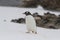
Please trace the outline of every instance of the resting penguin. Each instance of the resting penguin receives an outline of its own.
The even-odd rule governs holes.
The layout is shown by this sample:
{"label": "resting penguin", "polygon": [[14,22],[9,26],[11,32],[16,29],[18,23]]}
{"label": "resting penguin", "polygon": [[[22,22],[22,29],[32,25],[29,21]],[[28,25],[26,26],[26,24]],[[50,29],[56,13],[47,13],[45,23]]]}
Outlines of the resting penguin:
{"label": "resting penguin", "polygon": [[31,14],[31,13],[27,11],[28,12],[23,13],[26,15],[26,24],[28,32],[26,33],[30,33],[31,32],[37,34],[37,30],[36,23],[34,18]]}

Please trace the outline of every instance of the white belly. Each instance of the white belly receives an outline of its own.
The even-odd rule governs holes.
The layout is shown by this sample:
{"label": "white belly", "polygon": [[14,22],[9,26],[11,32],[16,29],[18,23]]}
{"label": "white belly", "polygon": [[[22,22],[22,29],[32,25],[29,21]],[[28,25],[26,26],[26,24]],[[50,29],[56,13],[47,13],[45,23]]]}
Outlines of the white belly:
{"label": "white belly", "polygon": [[26,17],[26,25],[28,30],[32,31],[36,31],[36,23],[33,17],[29,15],[29,16]]}

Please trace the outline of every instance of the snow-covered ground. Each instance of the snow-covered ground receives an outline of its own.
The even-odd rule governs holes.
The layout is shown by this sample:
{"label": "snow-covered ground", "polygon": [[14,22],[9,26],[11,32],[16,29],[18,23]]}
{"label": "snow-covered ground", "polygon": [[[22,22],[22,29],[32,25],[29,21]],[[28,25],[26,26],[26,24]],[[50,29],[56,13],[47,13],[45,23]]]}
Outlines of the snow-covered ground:
{"label": "snow-covered ground", "polygon": [[[21,14],[24,13],[26,11],[30,11],[32,13],[37,12],[41,15],[43,15],[44,12],[47,12],[47,10],[44,10],[44,9],[40,7],[36,8],[28,8],[30,9],[26,8],[22,8],[12,7],[0,7],[0,40],[60,40],[60,29],[48,29],[37,27],[37,30],[38,34],[28,33],[26,33],[27,29],[26,31],[26,25],[24,24],[20,24],[9,22],[13,19],[23,17],[24,19],[25,15]],[[54,14],[59,15],[60,13],[60,12],[53,12],[49,11],[52,13],[56,13]]]}

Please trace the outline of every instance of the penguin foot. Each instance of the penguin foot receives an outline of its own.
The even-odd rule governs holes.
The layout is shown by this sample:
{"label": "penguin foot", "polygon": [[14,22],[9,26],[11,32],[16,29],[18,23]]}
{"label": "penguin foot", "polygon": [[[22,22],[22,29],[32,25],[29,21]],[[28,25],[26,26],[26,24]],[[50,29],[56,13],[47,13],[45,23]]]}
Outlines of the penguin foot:
{"label": "penguin foot", "polygon": [[38,34],[37,33],[37,32],[32,31],[32,33]]}
{"label": "penguin foot", "polygon": [[37,32],[34,33],[37,34]]}

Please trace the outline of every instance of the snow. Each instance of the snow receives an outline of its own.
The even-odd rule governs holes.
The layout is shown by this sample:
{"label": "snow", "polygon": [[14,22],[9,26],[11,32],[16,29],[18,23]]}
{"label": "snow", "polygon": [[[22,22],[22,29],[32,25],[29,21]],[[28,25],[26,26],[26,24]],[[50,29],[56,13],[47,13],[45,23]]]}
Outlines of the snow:
{"label": "snow", "polygon": [[[21,13],[24,13],[26,11],[30,11],[32,13],[37,12],[41,15],[43,15],[44,12],[48,12],[48,10],[44,10],[43,8],[38,6],[38,8],[24,8],[10,7],[0,7],[0,40],[60,40],[60,29],[48,29],[37,27],[37,30],[38,34],[29,33],[25,33],[27,32],[26,27],[26,25],[24,24],[20,24],[9,22],[13,19],[23,17],[24,19],[25,15]],[[54,13],[57,15],[59,15],[60,13],[60,12],[53,12],[49,11],[49,12]],[[5,20],[7,21],[4,21]]]}

